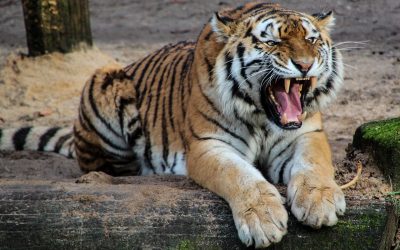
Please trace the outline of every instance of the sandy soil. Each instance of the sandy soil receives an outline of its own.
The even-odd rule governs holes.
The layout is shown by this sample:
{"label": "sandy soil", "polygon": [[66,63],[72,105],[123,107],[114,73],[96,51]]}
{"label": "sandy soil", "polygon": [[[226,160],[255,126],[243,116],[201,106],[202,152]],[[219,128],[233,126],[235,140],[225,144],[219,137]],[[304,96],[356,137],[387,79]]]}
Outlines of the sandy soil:
{"label": "sandy soil", "polygon": [[[70,124],[74,117],[79,98],[79,91],[85,80],[96,67],[115,61],[126,64],[165,44],[182,40],[195,40],[199,31],[214,11],[227,5],[236,5],[243,1],[207,1],[169,0],[159,1],[153,0],[143,1],[121,0],[116,4],[111,1],[90,0],[92,30],[95,44],[98,49],[66,55],[55,54],[33,59],[25,57],[26,50],[22,9],[19,1],[6,0],[0,2],[0,92],[0,127],[6,127],[29,124]],[[325,111],[325,127],[332,147],[338,180],[341,184],[350,180],[354,174],[354,162],[361,158],[365,166],[363,181],[358,184],[356,190],[369,196],[381,197],[389,188],[384,182],[381,174],[367,157],[354,152],[349,159],[345,159],[347,145],[351,142],[353,133],[358,126],[367,121],[400,116],[400,2],[396,0],[347,0],[333,1],[290,0],[279,2],[285,7],[311,13],[330,10],[334,10],[337,18],[336,26],[332,35],[336,42],[357,41],[361,43],[340,44],[346,65],[345,85],[336,102]],[[74,179],[81,175],[75,162],[53,154],[30,152],[0,152],[0,178],[49,179]]]}

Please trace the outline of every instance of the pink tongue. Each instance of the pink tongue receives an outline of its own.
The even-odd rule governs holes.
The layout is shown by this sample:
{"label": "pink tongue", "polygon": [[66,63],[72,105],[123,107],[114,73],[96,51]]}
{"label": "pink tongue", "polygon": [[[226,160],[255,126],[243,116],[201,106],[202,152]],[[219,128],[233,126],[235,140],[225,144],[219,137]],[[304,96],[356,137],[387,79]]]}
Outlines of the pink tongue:
{"label": "pink tongue", "polygon": [[278,103],[278,110],[281,115],[282,116],[285,112],[287,117],[288,122],[299,122],[298,116],[302,114],[302,109],[300,100],[299,85],[298,83],[291,83],[289,94],[286,93],[283,85],[274,87],[273,91],[274,93],[275,99]]}

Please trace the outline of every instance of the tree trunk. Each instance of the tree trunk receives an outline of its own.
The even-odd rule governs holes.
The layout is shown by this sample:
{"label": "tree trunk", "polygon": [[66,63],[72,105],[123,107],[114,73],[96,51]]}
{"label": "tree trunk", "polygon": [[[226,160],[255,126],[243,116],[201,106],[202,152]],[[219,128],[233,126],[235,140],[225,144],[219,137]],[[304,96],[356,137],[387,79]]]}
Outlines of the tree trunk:
{"label": "tree trunk", "polygon": [[[77,184],[70,182],[63,182],[32,180],[0,180],[0,245],[2,249],[14,248],[23,249],[147,249],[245,249],[244,245],[239,241],[230,210],[226,202],[212,193],[198,186],[185,177],[166,176],[168,177],[118,177],[107,181],[113,184]],[[337,225],[330,228],[325,227],[319,230],[313,230],[298,223],[292,216],[289,221],[289,231],[279,244],[273,245],[274,249],[389,249],[395,232],[398,218],[395,214],[392,206],[384,201],[362,199],[358,197],[347,197],[348,209]]]}
{"label": "tree trunk", "polygon": [[366,152],[371,155],[374,160],[391,182],[395,191],[400,191],[400,118],[394,118],[386,120],[376,121],[366,123],[358,127],[353,138],[353,146],[356,148]]}
{"label": "tree trunk", "polygon": [[92,46],[88,0],[22,0],[28,48],[30,56],[36,56],[56,51],[64,53],[69,52],[81,44]]}

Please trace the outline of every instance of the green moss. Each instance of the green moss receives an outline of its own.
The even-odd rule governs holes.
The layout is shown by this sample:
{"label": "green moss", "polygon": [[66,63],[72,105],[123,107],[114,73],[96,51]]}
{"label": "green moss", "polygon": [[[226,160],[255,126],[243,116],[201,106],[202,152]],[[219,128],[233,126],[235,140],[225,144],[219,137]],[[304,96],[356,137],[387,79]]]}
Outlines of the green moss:
{"label": "green moss", "polygon": [[388,147],[396,147],[396,148],[400,147],[400,118],[396,118],[388,120],[371,122],[361,126],[362,133],[362,137],[366,140],[372,140],[378,143],[383,146]]}
{"label": "green moss", "polygon": [[353,146],[369,153],[381,169],[391,180],[395,189],[400,189],[400,118],[392,119],[367,123],[361,126],[357,129],[353,138]]}
{"label": "green moss", "polygon": [[207,244],[206,245],[208,246],[204,246],[206,241],[200,237],[201,238],[195,238],[194,240],[184,239],[186,240],[181,240],[174,249],[179,250],[193,250],[204,249],[217,250],[222,249],[212,244],[211,246]]}
{"label": "green moss", "polygon": [[196,244],[193,242],[189,240],[183,240],[179,242],[176,248],[178,250],[193,250],[197,249],[197,244]]}
{"label": "green moss", "polygon": [[387,194],[386,200],[394,205],[395,209],[397,215],[400,216],[400,191],[395,191]]}

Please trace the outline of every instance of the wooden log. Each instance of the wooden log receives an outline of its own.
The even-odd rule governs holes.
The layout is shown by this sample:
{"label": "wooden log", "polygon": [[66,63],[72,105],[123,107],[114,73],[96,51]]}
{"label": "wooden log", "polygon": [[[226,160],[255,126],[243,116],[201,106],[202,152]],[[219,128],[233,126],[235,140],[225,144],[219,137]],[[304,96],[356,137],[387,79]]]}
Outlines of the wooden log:
{"label": "wooden log", "polygon": [[[169,176],[165,177],[118,177],[111,180],[112,184],[78,184],[70,182],[61,182],[34,180],[0,180],[0,249],[7,249],[99,249],[245,249],[238,238],[230,210],[226,202],[212,193],[201,188],[185,177]],[[397,218],[390,204],[375,200],[364,200],[357,197],[347,197],[348,209],[337,225],[331,228],[326,227],[319,230],[313,230],[300,224],[291,216],[289,223],[289,231],[280,244],[273,245],[273,249],[389,249],[396,229]]]}
{"label": "wooden log", "polygon": [[78,47],[82,44],[92,46],[92,38],[91,33],[88,0],[22,0],[28,48],[30,56],[36,56],[55,51],[66,53]]}

